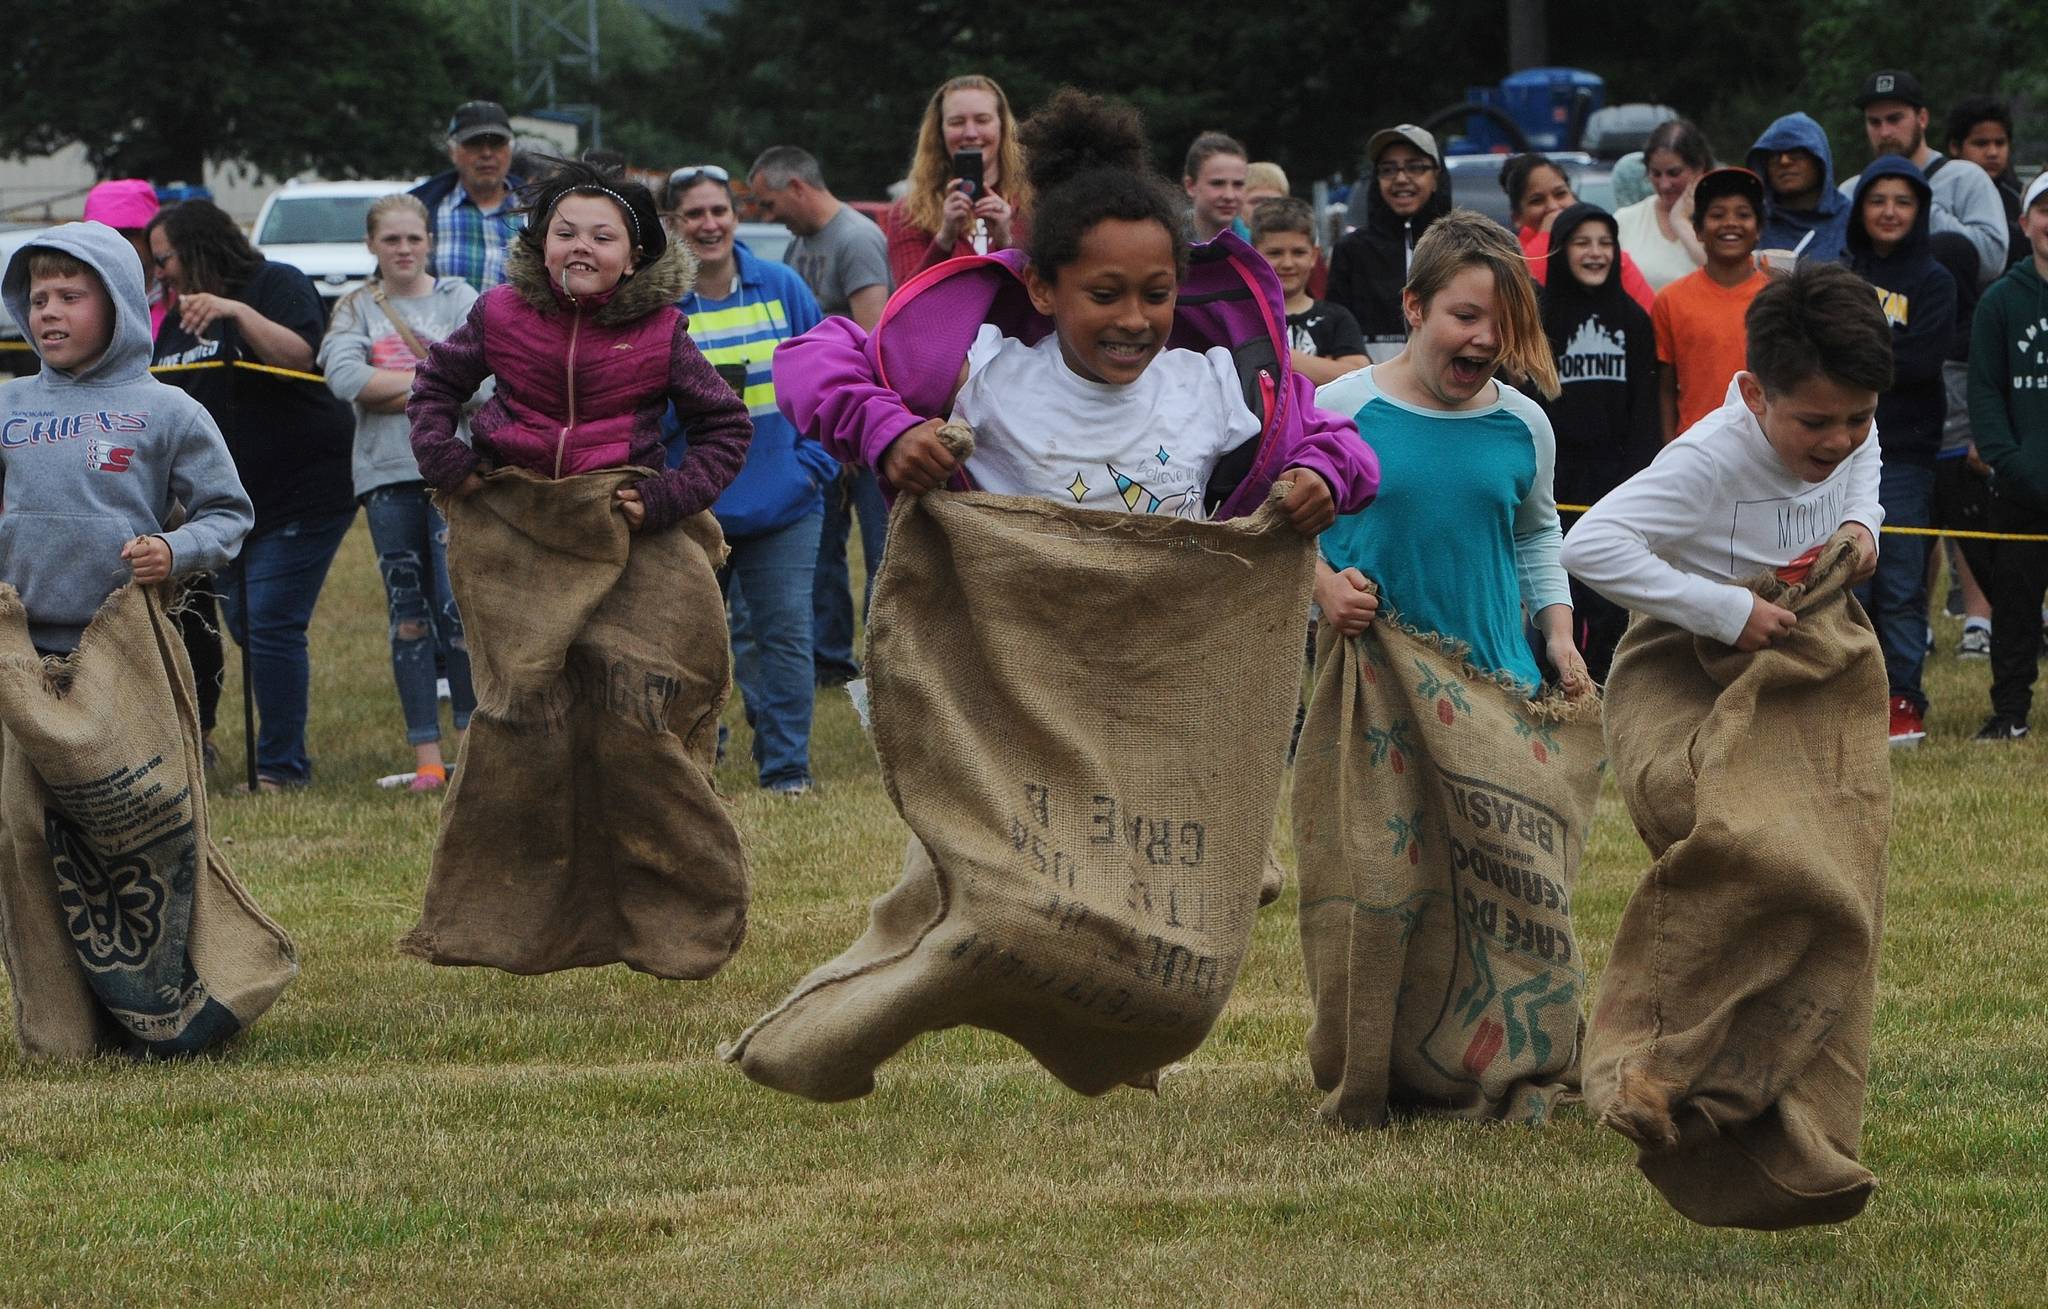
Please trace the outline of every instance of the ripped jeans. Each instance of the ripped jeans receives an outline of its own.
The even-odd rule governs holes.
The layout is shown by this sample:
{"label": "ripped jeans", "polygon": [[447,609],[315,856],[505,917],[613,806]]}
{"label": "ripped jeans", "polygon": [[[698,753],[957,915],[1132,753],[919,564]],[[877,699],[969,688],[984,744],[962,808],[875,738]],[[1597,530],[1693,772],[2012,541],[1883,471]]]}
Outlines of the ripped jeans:
{"label": "ripped jeans", "polygon": [[389,608],[392,665],[409,743],[416,746],[440,740],[441,735],[437,694],[437,656],[447,671],[456,729],[466,729],[475,704],[470,661],[447,570],[447,525],[431,502],[424,482],[407,482],[375,488],[363,498]]}

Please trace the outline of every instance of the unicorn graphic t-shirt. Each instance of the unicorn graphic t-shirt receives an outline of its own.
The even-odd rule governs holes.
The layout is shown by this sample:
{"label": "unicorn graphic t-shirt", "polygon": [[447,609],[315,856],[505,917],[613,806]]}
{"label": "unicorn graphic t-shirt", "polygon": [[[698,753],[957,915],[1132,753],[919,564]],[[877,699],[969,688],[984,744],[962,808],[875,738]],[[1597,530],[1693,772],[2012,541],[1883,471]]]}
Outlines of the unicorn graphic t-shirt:
{"label": "unicorn graphic t-shirt", "polygon": [[1066,365],[1055,333],[1030,346],[988,324],[979,331],[967,359],[967,377],[956,398],[952,416],[973,428],[977,443],[966,469],[980,489],[994,493],[1038,497],[1085,508],[1205,518],[1204,491],[1221,455],[1260,434],[1261,420],[1248,406],[1228,351],[1220,347],[1201,353],[1183,349],[1164,349],[1135,381],[1122,385],[1090,381]]}

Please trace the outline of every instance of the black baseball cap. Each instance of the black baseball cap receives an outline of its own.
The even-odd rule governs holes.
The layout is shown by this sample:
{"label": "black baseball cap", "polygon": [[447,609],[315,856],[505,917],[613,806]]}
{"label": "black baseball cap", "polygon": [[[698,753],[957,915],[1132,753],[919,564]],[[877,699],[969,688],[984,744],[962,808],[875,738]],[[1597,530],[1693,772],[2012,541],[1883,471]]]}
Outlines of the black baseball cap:
{"label": "black baseball cap", "polygon": [[447,136],[452,142],[465,143],[479,137],[492,136],[502,137],[509,142],[514,135],[507,112],[499,103],[482,100],[473,100],[463,104],[455,110],[449,122]]}
{"label": "black baseball cap", "polygon": [[1744,167],[1724,167],[1709,171],[1700,177],[1694,187],[1694,227],[1699,228],[1712,201],[1723,196],[1737,195],[1748,198],[1760,221],[1764,214],[1765,186],[1758,174]]}
{"label": "black baseball cap", "polygon": [[1928,107],[1928,102],[1915,76],[1905,70],[1881,70],[1870,75],[1855,100],[1855,106],[1860,110],[1878,101],[1901,101],[1912,107],[1923,109]]}

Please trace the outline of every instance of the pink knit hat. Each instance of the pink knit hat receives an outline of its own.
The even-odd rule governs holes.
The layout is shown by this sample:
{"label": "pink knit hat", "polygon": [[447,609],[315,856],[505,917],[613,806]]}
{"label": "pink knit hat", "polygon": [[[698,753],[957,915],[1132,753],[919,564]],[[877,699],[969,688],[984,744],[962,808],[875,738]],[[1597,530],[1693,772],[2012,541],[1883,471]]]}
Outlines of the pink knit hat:
{"label": "pink knit hat", "polygon": [[87,195],[83,218],[88,221],[97,221],[115,229],[145,229],[160,207],[153,184],[143,179],[118,179],[103,182],[93,187]]}

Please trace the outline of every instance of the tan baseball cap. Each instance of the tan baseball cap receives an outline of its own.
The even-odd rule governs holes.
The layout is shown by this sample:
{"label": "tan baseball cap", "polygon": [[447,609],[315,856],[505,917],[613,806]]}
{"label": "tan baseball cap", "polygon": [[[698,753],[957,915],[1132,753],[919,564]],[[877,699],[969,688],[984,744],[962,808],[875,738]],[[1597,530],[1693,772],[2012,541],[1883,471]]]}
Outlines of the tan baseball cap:
{"label": "tan baseball cap", "polygon": [[1376,163],[1381,153],[1392,144],[1400,143],[1408,144],[1441,164],[1442,156],[1435,139],[1431,133],[1414,124],[1402,124],[1373,133],[1367,144],[1365,158],[1370,165]]}

